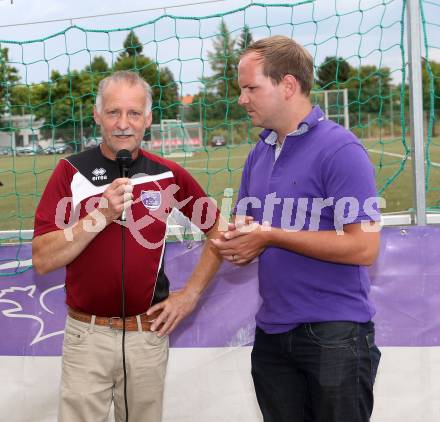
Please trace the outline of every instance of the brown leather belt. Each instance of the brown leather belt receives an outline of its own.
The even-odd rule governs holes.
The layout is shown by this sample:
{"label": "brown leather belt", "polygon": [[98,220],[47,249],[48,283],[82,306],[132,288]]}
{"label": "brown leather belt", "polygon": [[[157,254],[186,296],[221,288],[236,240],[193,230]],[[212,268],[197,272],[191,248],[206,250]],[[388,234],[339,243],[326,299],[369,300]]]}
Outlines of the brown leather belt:
{"label": "brown leather belt", "polygon": [[[123,330],[123,319],[120,317],[109,317],[95,316],[95,325],[106,326],[113,329],[119,330]],[[92,319],[92,315],[81,312],[68,307],[68,315],[72,318],[79,321],[86,323],[91,323]],[[150,331],[151,326],[155,319],[161,312],[156,312],[155,314],[148,316],[145,313],[140,315],[139,314],[143,332],[144,331]],[[125,318],[125,327],[126,331],[138,331],[138,325],[136,316],[130,316]]]}

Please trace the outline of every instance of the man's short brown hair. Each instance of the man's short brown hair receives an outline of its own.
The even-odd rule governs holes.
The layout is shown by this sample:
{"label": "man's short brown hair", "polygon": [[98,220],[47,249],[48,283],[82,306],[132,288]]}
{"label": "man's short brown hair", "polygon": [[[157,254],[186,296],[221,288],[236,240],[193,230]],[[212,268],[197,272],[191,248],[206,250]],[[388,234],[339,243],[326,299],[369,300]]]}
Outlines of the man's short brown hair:
{"label": "man's short brown hair", "polygon": [[242,56],[255,52],[260,56],[263,63],[263,74],[271,79],[274,84],[280,84],[285,75],[289,74],[295,77],[299,83],[303,94],[308,96],[313,86],[314,80],[313,58],[306,49],[293,40],[285,36],[278,35],[261,39],[249,45],[247,49],[243,52]]}

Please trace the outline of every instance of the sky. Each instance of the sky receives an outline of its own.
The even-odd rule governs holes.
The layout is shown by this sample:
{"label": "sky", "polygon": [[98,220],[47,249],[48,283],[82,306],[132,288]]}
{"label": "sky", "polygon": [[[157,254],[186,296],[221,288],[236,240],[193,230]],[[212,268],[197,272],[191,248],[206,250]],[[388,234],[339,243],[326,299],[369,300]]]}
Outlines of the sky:
{"label": "sky", "polygon": [[[388,66],[396,83],[400,82],[402,75],[402,61],[400,21],[402,13],[402,0],[317,0],[291,7],[262,7],[250,4],[251,0],[202,0],[198,2],[194,0],[133,0],[129,2],[118,0],[77,0],[73,1],[57,0],[12,0],[0,0],[0,44],[9,48],[10,59],[19,70],[24,82],[29,83],[47,80],[52,70],[82,69],[95,55],[103,55],[109,64],[116,59],[129,29],[136,25],[135,31],[144,46],[144,54],[158,61],[160,65],[169,67],[180,84],[180,95],[195,94],[200,88],[199,78],[212,74],[207,58],[220,23],[220,17],[205,17],[225,13],[225,21],[233,36],[237,37],[245,23],[249,25],[255,40],[275,33],[293,37],[310,51],[317,65],[323,62],[325,57],[335,55],[344,57],[354,66],[373,64],[377,66]],[[429,25],[434,39],[440,39],[438,25]],[[277,0],[273,2],[262,0],[258,3],[296,4],[301,2]],[[434,46],[430,51],[430,58],[440,58],[439,49]],[[240,7],[245,9],[234,13],[227,13]],[[429,24],[430,10],[424,10]],[[33,23],[31,22],[61,20],[56,22]],[[166,13],[177,18],[163,17]],[[66,30],[73,25],[80,27]],[[114,13],[136,11],[132,13]]]}

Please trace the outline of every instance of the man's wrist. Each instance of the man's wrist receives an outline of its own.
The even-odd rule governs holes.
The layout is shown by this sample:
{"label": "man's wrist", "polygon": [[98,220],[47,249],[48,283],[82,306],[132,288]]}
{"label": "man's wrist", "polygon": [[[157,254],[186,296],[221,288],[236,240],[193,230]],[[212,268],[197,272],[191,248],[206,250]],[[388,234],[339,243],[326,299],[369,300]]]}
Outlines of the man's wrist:
{"label": "man's wrist", "polygon": [[[104,207],[102,208],[97,208],[90,214],[94,219],[97,214],[99,214],[105,218],[106,226],[117,220],[119,216],[109,210],[109,208]],[[98,213],[94,215],[93,217],[93,213]]]}
{"label": "man's wrist", "polygon": [[84,228],[88,227],[92,229],[88,231],[98,232],[102,231],[106,227],[114,220],[108,215],[103,211],[108,209],[96,208],[87,215],[84,219],[89,221],[86,223]]}
{"label": "man's wrist", "polygon": [[260,229],[260,236],[262,240],[264,248],[265,247],[272,246],[275,229],[276,228],[270,227],[266,227],[262,226]]}
{"label": "man's wrist", "polygon": [[190,297],[191,298],[197,301],[199,300],[203,292],[203,289],[197,286],[194,286],[188,285],[183,288],[184,293]]}

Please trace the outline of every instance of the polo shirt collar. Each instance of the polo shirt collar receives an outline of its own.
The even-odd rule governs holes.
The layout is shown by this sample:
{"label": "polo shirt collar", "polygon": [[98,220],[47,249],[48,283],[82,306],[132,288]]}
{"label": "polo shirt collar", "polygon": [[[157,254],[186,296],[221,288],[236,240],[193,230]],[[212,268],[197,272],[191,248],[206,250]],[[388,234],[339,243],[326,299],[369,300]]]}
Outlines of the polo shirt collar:
{"label": "polo shirt collar", "polygon": [[[301,135],[307,132],[321,121],[325,119],[325,115],[318,105],[312,107],[311,112],[299,123],[298,127],[299,128],[289,134],[285,137],[292,136],[296,136]],[[265,143],[269,145],[276,145],[278,137],[277,133],[272,130],[264,130],[261,135]],[[266,135],[266,137],[263,136]]]}

